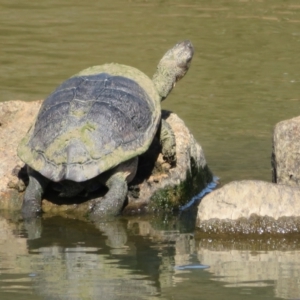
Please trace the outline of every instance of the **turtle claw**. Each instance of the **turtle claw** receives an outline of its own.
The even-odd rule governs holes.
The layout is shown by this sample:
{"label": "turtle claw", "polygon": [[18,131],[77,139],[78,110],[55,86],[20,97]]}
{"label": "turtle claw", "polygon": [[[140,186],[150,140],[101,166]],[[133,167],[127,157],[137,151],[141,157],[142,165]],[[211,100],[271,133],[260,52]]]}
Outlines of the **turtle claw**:
{"label": "turtle claw", "polygon": [[91,209],[89,213],[89,219],[92,221],[96,221],[100,220],[106,215],[105,213],[105,209],[98,206],[101,206],[96,204],[91,208]]}
{"label": "turtle claw", "polygon": [[88,219],[94,223],[105,222],[114,220],[117,216],[117,214],[108,214],[105,208],[104,208],[100,205],[95,204],[91,209],[90,213],[89,211]]}
{"label": "turtle claw", "polygon": [[42,225],[41,218],[35,217],[33,218],[28,218],[24,220],[24,227],[26,231],[28,236],[27,239],[30,240],[37,239],[41,237],[42,231]]}
{"label": "turtle claw", "polygon": [[24,200],[21,212],[22,214],[23,219],[27,220],[28,219],[32,219],[37,217],[41,215],[42,213],[41,204],[39,203],[35,200],[26,200],[26,203]]}
{"label": "turtle claw", "polygon": [[128,189],[127,182],[125,178],[128,176],[128,170],[129,166],[134,169],[129,173],[136,172],[137,159],[135,157],[130,163],[126,162],[115,169],[115,173],[111,174],[111,175],[107,180],[103,178],[104,181],[109,190],[103,198],[96,198],[94,204],[91,208],[89,215],[90,220],[95,221],[111,220],[112,219],[120,214],[125,201]]}

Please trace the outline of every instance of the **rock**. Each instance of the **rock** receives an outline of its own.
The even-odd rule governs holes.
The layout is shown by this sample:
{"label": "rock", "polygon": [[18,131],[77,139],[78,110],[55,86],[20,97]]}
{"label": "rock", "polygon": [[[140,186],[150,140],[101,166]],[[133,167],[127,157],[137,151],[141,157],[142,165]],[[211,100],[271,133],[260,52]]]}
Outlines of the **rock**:
{"label": "rock", "polygon": [[209,233],[261,233],[265,232],[272,233],[300,232],[300,189],[293,187],[260,181],[244,180],[246,181],[235,181],[225,185],[221,188],[214,191],[203,198],[198,208],[197,225],[202,231]]}
{"label": "rock", "polygon": [[265,232],[272,233],[288,233],[300,231],[300,151],[300,116],[292,119],[280,122],[275,127],[273,137],[272,168],[272,183],[260,181],[234,181],[213,192],[204,198],[199,205],[197,219],[197,225],[203,232],[210,233],[261,233]]}
{"label": "rock", "polygon": [[[207,166],[203,151],[201,147],[196,141],[184,123],[176,114],[165,111],[163,111],[162,117],[168,122],[175,134],[176,140],[176,151],[177,159],[176,166],[172,167],[163,160],[162,154],[159,154],[155,162],[149,158],[149,151],[141,158],[140,165],[143,166],[148,162],[148,172],[152,174],[149,177],[144,171],[144,167],[139,169],[136,177],[131,186],[136,187],[136,183],[140,192],[137,199],[134,194],[129,193],[129,202],[124,212],[130,213],[142,208],[144,204],[149,203],[151,209],[161,208],[168,209],[177,209],[184,204],[208,185],[213,179],[212,174]],[[153,162],[155,165],[154,170],[152,166]],[[157,150],[153,152],[157,155]]]}
{"label": "rock", "polygon": [[300,120],[300,116],[291,119],[279,122],[275,127],[273,137],[272,169],[272,181],[279,184],[285,184],[291,186],[300,186]]}
{"label": "rock", "polygon": [[0,151],[1,155],[0,164],[0,208],[20,208],[22,196],[21,193],[25,187],[22,181],[21,182],[17,176],[23,165],[22,161],[17,156],[16,149],[20,140],[26,133],[33,122],[41,105],[42,101],[27,102],[19,101],[0,102]]}
{"label": "rock", "polygon": [[[170,125],[175,132],[176,142],[177,161],[174,167],[163,160],[158,139],[154,140],[149,150],[140,157],[137,175],[129,187],[128,202],[124,208],[124,214],[133,214],[160,209],[177,209],[205,187],[213,178],[212,174],[207,165],[202,148],[195,140],[181,119],[174,113],[163,111],[163,117]],[[1,180],[0,185],[0,208],[20,209],[26,184],[28,180],[24,165],[17,156],[16,151],[19,142],[33,123],[37,114],[42,101],[28,102],[16,101],[0,102],[0,146],[1,150],[0,169]],[[70,198],[59,198],[54,190],[50,190],[44,195],[43,210],[47,212],[66,214],[74,213],[85,214],[89,209],[91,203],[90,199],[96,195],[94,194],[82,197]],[[99,191],[100,195],[106,191]]]}

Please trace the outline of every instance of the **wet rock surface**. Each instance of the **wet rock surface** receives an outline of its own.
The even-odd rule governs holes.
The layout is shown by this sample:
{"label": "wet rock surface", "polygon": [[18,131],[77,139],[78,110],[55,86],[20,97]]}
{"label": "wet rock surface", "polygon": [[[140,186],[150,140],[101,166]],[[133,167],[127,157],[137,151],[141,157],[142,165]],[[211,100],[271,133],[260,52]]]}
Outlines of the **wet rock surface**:
{"label": "wet rock surface", "polygon": [[215,235],[224,235],[222,234],[230,235],[232,234],[237,235],[241,234],[245,235],[255,235],[253,236],[268,234],[276,235],[280,235],[285,234],[285,235],[298,233],[300,232],[300,217],[281,217],[277,219],[267,216],[259,216],[254,214],[247,218],[242,217],[236,220],[225,219],[212,219],[198,223],[198,227],[200,232],[207,234],[210,236]]}
{"label": "wet rock surface", "polygon": [[[175,133],[177,160],[175,165],[166,162],[160,152],[159,140],[155,139],[150,148],[144,155],[140,157],[138,171],[135,179],[129,184],[128,200],[123,210],[123,214],[137,214],[154,210],[172,210],[177,209],[205,187],[212,180],[213,176],[207,165],[202,148],[196,141],[183,122],[176,114],[167,111],[163,111],[162,117],[167,121]],[[1,150],[0,171],[1,180],[0,185],[0,208],[20,209],[24,192],[28,179],[23,163],[17,156],[16,152],[18,144],[34,121],[42,101],[27,102],[19,101],[0,102],[0,146]],[[43,202],[43,211],[62,214],[84,214],[88,211],[94,197],[105,194],[106,188],[104,187],[100,190],[73,198],[64,198],[58,197],[58,193],[51,187],[46,191]]]}

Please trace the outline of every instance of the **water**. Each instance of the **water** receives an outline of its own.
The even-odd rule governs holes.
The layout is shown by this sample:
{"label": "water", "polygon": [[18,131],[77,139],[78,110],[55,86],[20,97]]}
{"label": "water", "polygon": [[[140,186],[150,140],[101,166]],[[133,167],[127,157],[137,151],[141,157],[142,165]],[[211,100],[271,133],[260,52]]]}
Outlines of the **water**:
{"label": "water", "polygon": [[184,218],[159,217],[135,218],[121,218],[114,222],[95,224],[91,224],[82,220],[66,219],[59,217],[46,217],[35,224],[24,224],[18,221],[16,217],[3,211],[0,215],[1,234],[0,239],[0,299],[156,299],[296,299],[300,294],[300,262],[299,258],[300,250],[299,237],[258,237],[233,237],[226,239],[195,235]]}
{"label": "water", "polygon": [[[191,69],[163,104],[164,108],[174,111],[184,120],[204,149],[209,166],[223,183],[236,179],[254,179],[271,180],[270,162],[272,131],[278,121],[299,115],[299,81],[300,6],[297,0],[250,1],[244,0],[194,1],[190,0],[178,1],[118,1],[32,1],[0,0],[0,61],[1,101],[19,99],[28,101],[44,98],[62,81],[86,67],[112,61],[135,66],[151,76],[154,72],[157,63],[167,49],[180,40],[189,38],[193,43],[196,50]],[[294,299],[300,297],[297,258],[300,244],[295,236],[288,242],[264,240],[250,242],[215,239],[210,242],[203,237],[193,236],[193,225],[189,230],[155,229],[142,218],[133,222],[132,228],[128,225],[131,221],[125,220],[126,244],[116,249],[107,243],[107,239],[101,230],[90,224],[72,220],[43,220],[43,232],[40,238],[29,240],[28,233],[21,223],[4,219],[6,231],[0,236],[0,299],[93,299],[107,294],[107,299],[161,298],[166,299],[277,299]],[[209,264],[209,269],[174,270],[174,265]]]}

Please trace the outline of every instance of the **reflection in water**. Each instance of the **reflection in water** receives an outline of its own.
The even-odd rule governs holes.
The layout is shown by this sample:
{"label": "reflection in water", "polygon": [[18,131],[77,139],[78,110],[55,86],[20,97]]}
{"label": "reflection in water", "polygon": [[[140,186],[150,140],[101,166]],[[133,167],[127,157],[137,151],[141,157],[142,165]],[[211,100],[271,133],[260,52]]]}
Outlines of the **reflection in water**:
{"label": "reflection in water", "polygon": [[224,241],[220,240],[204,239],[199,241],[199,247],[197,250],[199,260],[204,261],[212,267],[207,271],[214,275],[214,280],[220,281],[224,282],[226,287],[249,287],[274,286],[274,291],[276,296],[286,299],[294,299],[300,297],[300,256],[299,237],[295,236],[291,238],[247,239],[239,241],[235,239]]}
{"label": "reflection in water", "polygon": [[49,299],[96,299],[100,297],[104,299],[149,299],[159,293],[156,276],[159,259],[147,244],[145,251],[153,256],[155,262],[156,258],[158,263],[152,264],[145,260],[146,275],[143,268],[134,273],[135,265],[139,264],[139,248],[134,244],[132,248],[125,229],[126,225],[119,221],[99,224],[95,227],[91,224],[86,224],[77,220],[66,220],[59,218],[43,219],[43,233],[40,239],[28,240],[28,247],[30,255],[30,264],[35,275],[33,279],[34,287],[39,294],[45,296]]}
{"label": "reflection in water", "polygon": [[30,271],[23,263],[23,258],[28,255],[26,240],[22,234],[19,230],[18,224],[10,221],[4,218],[0,217],[0,299],[4,298],[1,295],[5,296],[7,292],[13,297],[11,298],[16,299],[22,295],[25,297],[28,295],[28,300],[31,291],[30,288],[30,279],[27,275]]}
{"label": "reflection in water", "polygon": [[[37,225],[41,235],[37,238],[30,237],[22,222],[8,214],[2,214],[0,221],[1,228],[0,243],[0,297],[22,294],[23,299],[113,299],[153,299],[159,297],[163,299],[237,299],[245,295],[250,299],[282,298],[288,299],[300,297],[300,258],[299,238],[274,238],[222,239],[202,237],[182,230],[181,220],[158,217],[140,220],[136,218],[120,219],[114,222],[94,224],[84,221],[44,216]],[[204,265],[210,268],[203,269]],[[201,285],[201,294],[198,293]]]}
{"label": "reflection in water", "polygon": [[157,295],[157,290],[152,281],[138,274],[131,274],[131,271],[121,266],[118,258],[109,257],[105,254],[99,254],[100,248],[84,247],[77,246],[68,248],[52,247],[39,248],[36,252],[32,252],[37,255],[32,256],[31,264],[36,274],[33,280],[37,293],[44,296],[48,299],[96,299],[100,297],[104,299],[151,299],[151,295]]}
{"label": "reflection in water", "polygon": [[[1,101],[17,99],[32,100],[44,98],[62,81],[86,67],[113,61],[134,66],[151,76],[163,52],[179,40],[190,38],[197,50],[188,76],[177,86],[162,107],[178,113],[204,148],[209,167],[225,182],[235,179],[254,179],[271,180],[270,161],[272,127],[277,121],[299,115],[299,76],[300,8],[298,0],[249,1],[245,0],[195,1],[151,1],[137,0],[124,2],[119,0],[111,1],[34,1],[0,0],[1,38],[0,61]],[[249,299],[300,298],[299,285],[299,240],[295,236],[290,242],[265,240],[244,241],[204,239],[193,235],[194,219],[189,217],[187,223],[162,219],[128,219],[115,223],[94,225],[81,221],[45,217],[35,223],[23,224],[9,214],[0,218],[0,299],[6,299],[123,299],[161,298],[172,299]],[[174,269],[174,266],[195,265],[210,265],[208,269]]]}

